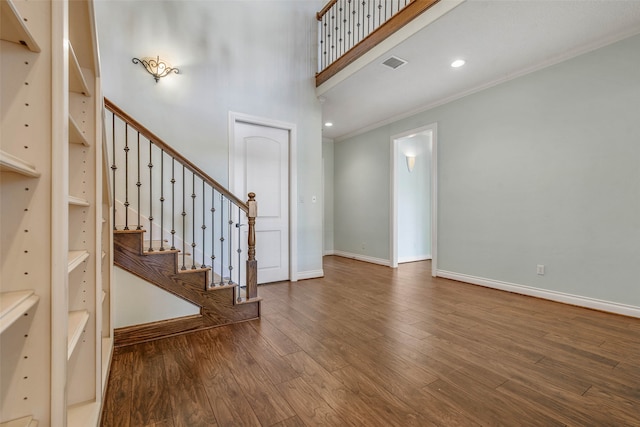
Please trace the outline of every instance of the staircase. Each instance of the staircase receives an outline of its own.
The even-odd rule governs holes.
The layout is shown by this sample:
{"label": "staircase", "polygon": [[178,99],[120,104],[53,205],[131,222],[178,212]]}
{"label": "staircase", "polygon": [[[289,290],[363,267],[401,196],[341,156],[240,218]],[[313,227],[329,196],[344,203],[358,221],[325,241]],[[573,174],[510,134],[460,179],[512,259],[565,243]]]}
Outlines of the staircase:
{"label": "staircase", "polygon": [[200,315],[191,316],[117,329],[115,333],[116,346],[122,346],[178,334],[257,318],[260,314],[260,304],[259,299],[242,300],[238,292],[239,286],[235,284],[226,284],[219,286],[211,286],[210,274],[214,274],[209,267],[182,270],[178,269],[180,250],[146,251],[143,242],[145,230],[115,230],[114,235],[114,261],[116,265],[157,286],[191,303],[200,307]]}
{"label": "staircase", "polygon": [[257,296],[257,262],[255,258],[255,218],[257,214],[255,195],[251,192],[246,203],[240,200],[188,160],[106,98],[107,136],[113,193],[116,200],[113,211],[114,235],[114,264],[144,280],[198,307],[199,314],[120,328],[114,330],[114,346],[123,346],[165,337],[258,318],[260,314],[260,300]]}

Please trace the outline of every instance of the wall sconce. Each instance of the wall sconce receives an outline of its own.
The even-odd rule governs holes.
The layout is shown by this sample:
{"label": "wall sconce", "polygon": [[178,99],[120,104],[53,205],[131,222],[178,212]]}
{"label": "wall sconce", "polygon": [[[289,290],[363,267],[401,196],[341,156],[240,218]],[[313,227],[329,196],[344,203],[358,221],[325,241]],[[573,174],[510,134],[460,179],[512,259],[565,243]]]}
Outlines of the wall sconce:
{"label": "wall sconce", "polygon": [[414,168],[415,164],[415,160],[416,160],[415,156],[411,155],[406,155],[407,169],[408,167],[409,172],[412,172]]}
{"label": "wall sconce", "polygon": [[179,74],[179,69],[173,68],[167,63],[165,61],[161,61],[158,55],[155,59],[148,57],[141,59],[137,58],[133,58],[132,61],[135,65],[136,64],[140,63],[145,69],[148,73],[152,75],[157,83],[159,79],[168,75],[171,73]]}

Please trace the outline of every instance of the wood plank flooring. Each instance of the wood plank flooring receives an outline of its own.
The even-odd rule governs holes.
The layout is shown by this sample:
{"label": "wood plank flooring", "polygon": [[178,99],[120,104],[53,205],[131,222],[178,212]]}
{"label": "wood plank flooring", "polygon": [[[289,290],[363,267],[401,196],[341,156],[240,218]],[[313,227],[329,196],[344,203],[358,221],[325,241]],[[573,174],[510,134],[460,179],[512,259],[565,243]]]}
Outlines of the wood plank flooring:
{"label": "wood plank flooring", "polygon": [[260,286],[259,292],[263,299],[263,319],[117,349],[114,354],[102,422],[103,427],[190,426],[474,426],[483,425],[528,426],[640,426],[640,319],[629,318],[431,277],[429,262],[403,264],[397,270],[337,257],[324,257],[325,278]]}

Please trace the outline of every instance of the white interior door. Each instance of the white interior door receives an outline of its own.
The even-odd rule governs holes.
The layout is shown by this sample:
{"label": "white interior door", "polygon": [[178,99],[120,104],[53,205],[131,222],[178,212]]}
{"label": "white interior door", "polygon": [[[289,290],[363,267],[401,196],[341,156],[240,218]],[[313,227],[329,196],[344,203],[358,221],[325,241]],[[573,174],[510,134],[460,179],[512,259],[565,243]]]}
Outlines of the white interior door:
{"label": "white interior door", "polygon": [[[282,129],[240,122],[234,122],[234,144],[232,164],[232,191],[244,201],[250,191],[255,193],[258,206],[258,215],[256,219],[256,258],[258,262],[258,284],[290,279],[289,278],[289,131]],[[246,253],[246,227],[242,241],[243,253]]]}

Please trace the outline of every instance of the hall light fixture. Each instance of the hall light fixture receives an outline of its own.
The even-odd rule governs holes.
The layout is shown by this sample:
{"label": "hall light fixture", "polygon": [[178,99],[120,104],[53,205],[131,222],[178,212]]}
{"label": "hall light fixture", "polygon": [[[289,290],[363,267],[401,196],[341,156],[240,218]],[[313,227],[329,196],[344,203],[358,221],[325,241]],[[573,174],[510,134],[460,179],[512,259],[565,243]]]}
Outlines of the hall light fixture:
{"label": "hall light fixture", "polygon": [[159,59],[159,55],[155,59],[150,57],[146,57],[141,59],[133,57],[132,62],[135,64],[141,64],[145,69],[148,73],[152,75],[157,83],[161,77],[165,77],[171,73],[179,74],[179,69],[173,67],[165,61]]}
{"label": "hall light fixture", "polygon": [[456,68],[458,68],[462,66],[466,63],[466,61],[462,59],[457,59],[459,60],[456,60],[451,63],[451,67]]}
{"label": "hall light fixture", "polygon": [[415,164],[415,160],[416,160],[415,156],[411,155],[406,155],[407,169],[408,167],[409,172],[412,172],[414,168]]}
{"label": "hall light fixture", "polygon": [[326,122],[324,125],[327,127],[332,127],[333,125],[333,123],[331,122]]}

